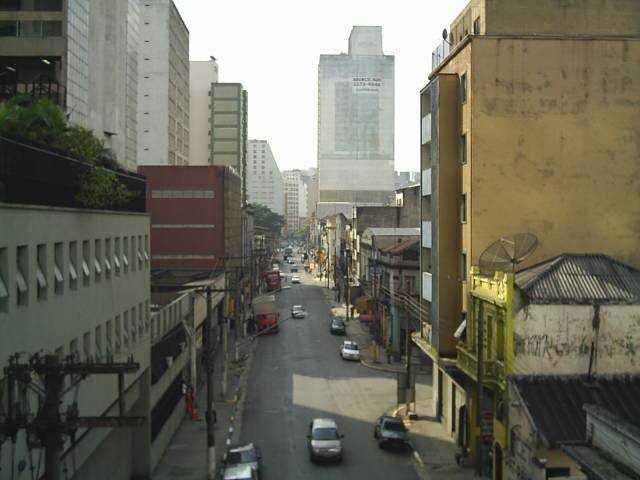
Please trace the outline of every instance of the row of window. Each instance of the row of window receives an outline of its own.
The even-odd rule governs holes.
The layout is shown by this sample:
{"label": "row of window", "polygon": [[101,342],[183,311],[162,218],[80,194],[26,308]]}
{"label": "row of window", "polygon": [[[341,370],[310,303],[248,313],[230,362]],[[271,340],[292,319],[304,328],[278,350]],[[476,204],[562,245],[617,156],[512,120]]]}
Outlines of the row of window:
{"label": "row of window", "polygon": [[149,300],[134,306],[102,324],[95,327],[94,331],[86,331],[81,338],[75,338],[69,343],[68,352],[64,346],[57,347],[56,354],[61,358],[70,355],[77,359],[83,359],[97,361],[105,361],[116,355],[125,354],[131,349],[148,333],[150,328],[149,317]]}
{"label": "row of window", "polygon": [[11,289],[15,287],[15,305],[24,306],[29,304],[31,286],[35,286],[37,301],[47,300],[49,294],[62,295],[66,288],[77,291],[79,282],[85,287],[90,286],[92,281],[96,283],[116,277],[140,270],[149,268],[148,234],[128,237],[100,239],[68,242],[66,246],[62,241],[51,244],[38,244],[34,247],[29,245],[16,246],[15,255],[15,279],[9,279],[9,253],[7,248],[0,248],[0,312],[7,312]]}
{"label": "row of window", "polygon": [[0,37],[62,37],[62,22],[58,21],[51,21],[29,20],[27,21],[13,20],[7,21],[0,21]]}

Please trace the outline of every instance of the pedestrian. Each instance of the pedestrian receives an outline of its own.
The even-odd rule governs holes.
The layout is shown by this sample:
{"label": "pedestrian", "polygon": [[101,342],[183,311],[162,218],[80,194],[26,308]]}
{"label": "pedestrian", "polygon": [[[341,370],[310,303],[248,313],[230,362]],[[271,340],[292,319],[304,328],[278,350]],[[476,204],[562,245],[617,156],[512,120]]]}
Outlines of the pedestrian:
{"label": "pedestrian", "polygon": [[392,348],[390,343],[389,343],[386,348],[387,361],[389,365],[391,362],[392,352]]}

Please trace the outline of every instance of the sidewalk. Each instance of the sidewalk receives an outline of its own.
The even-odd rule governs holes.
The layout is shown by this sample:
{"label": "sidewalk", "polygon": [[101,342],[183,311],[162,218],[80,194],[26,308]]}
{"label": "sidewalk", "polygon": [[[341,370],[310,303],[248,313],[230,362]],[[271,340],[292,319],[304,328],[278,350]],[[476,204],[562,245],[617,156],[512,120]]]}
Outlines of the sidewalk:
{"label": "sidewalk", "polygon": [[[430,409],[432,401],[432,389],[430,374],[418,375],[416,387],[416,400],[415,409],[418,414],[418,419],[410,420],[405,418],[405,423],[409,429],[412,446],[414,450],[414,466],[420,479],[425,480],[459,480],[474,479],[473,469],[459,467],[454,459],[457,448],[454,440],[445,430],[441,423],[425,415]],[[404,361],[398,361],[386,362],[386,355],[383,349],[379,349],[380,356],[376,359],[371,357],[371,352],[369,347],[372,343],[372,338],[366,326],[357,319],[351,319],[347,325],[347,337],[357,342],[361,349],[361,364],[367,368],[391,373],[404,372],[406,368]],[[346,318],[346,304],[335,302],[335,292],[325,288],[324,292],[333,314],[337,317]],[[391,406],[386,414],[395,415],[397,411],[396,406]]]}
{"label": "sidewalk", "polygon": [[[239,441],[247,379],[255,343],[250,341],[240,348],[240,360],[237,364],[233,360],[233,334],[229,335],[229,348],[230,366],[228,374],[228,394],[225,400],[221,395],[222,369],[222,344],[218,345],[215,355],[214,372],[214,395],[217,420],[215,430],[216,464],[219,473],[221,469],[221,462],[228,443],[233,444]],[[155,480],[205,480],[207,476],[207,440],[206,435],[207,427],[205,419],[206,407],[206,387],[204,383],[197,393],[199,412],[201,420],[195,421],[186,414],[151,477]]]}

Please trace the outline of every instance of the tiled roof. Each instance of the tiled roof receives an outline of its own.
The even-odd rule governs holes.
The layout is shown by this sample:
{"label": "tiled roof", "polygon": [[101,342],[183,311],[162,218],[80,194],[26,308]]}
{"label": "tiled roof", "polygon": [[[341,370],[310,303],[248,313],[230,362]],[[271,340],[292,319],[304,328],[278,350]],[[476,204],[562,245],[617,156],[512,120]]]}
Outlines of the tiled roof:
{"label": "tiled roof", "polygon": [[389,246],[382,249],[381,252],[391,254],[399,254],[419,244],[419,238],[411,238],[403,241],[399,243],[393,244]]}
{"label": "tiled roof", "polygon": [[581,376],[536,376],[514,377],[513,381],[530,414],[543,442],[550,447],[556,447],[559,442],[580,442],[586,440],[586,414],[583,408],[584,404],[594,404],[606,409],[626,422],[640,426],[640,375],[595,376],[591,378],[581,374]]}
{"label": "tiled roof", "polygon": [[602,254],[563,254],[539,264],[515,273],[515,282],[528,303],[541,304],[564,304],[568,303],[581,304],[640,304],[640,270]]}

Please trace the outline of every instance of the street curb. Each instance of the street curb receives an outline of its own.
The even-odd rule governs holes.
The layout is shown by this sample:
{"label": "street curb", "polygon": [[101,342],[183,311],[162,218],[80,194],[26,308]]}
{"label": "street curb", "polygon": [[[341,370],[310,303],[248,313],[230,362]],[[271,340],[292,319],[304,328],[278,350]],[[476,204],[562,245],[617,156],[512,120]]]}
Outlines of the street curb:
{"label": "street curb", "polygon": [[255,346],[255,342],[251,341],[247,360],[245,364],[237,387],[235,396],[237,400],[235,404],[234,411],[231,418],[230,434],[227,440],[227,444],[235,444],[239,443],[244,411],[244,406],[246,397],[249,373],[252,363]]}
{"label": "street curb", "polygon": [[401,373],[405,372],[405,369],[399,370],[400,369],[395,369],[388,367],[383,367],[374,365],[364,360],[360,360],[360,363],[367,368],[378,371],[381,371],[389,373]]}

